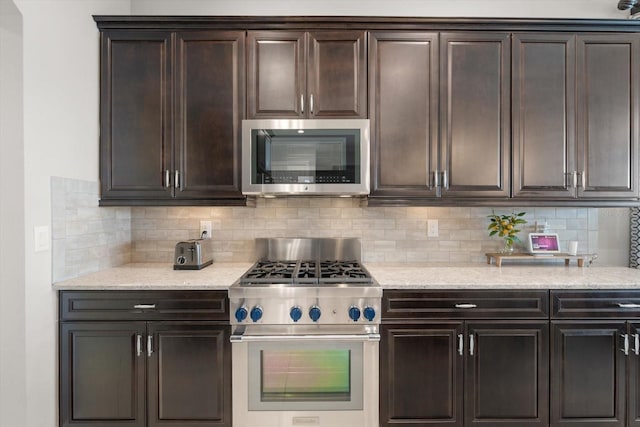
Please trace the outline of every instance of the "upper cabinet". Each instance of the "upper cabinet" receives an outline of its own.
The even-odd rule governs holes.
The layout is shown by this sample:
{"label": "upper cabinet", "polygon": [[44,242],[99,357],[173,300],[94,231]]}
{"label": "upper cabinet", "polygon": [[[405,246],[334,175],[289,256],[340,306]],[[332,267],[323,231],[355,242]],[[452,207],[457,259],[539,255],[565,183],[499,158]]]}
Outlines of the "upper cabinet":
{"label": "upper cabinet", "polygon": [[240,189],[240,129],[245,107],[244,32],[209,31],[177,33],[109,30],[102,33],[101,95],[101,205],[136,204],[244,204]]}
{"label": "upper cabinet", "polygon": [[367,118],[366,42],[364,31],[317,31],[309,32],[287,31],[249,31],[247,36],[248,54],[248,118]]}
{"label": "upper cabinet", "polygon": [[370,34],[369,42],[370,110],[372,168],[371,172],[372,194],[376,196],[407,197],[436,197],[435,181],[437,168],[438,142],[438,33],[376,32]]}
{"label": "upper cabinet", "polygon": [[636,34],[598,35],[544,34],[513,34],[513,194],[514,198],[553,199],[589,198],[594,199],[634,199],[638,197],[638,112],[639,38]]}
{"label": "upper cabinet", "polygon": [[510,194],[510,160],[510,33],[484,33],[444,33],[440,35],[440,112],[442,191],[442,197],[492,197],[507,198]]}

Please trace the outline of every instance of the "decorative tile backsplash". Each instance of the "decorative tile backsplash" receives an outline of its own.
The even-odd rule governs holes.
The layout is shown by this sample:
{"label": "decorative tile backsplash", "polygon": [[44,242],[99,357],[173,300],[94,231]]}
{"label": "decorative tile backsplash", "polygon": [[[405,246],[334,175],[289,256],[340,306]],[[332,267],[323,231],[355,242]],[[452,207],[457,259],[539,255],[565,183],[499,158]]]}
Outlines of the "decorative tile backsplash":
{"label": "decorative tile backsplash", "polygon": [[[484,253],[498,251],[502,246],[501,239],[488,237],[487,227],[492,208],[388,207],[360,207],[359,199],[339,198],[284,198],[268,199],[258,198],[255,207],[137,207],[131,208],[132,262],[172,262],[175,243],[181,240],[198,238],[200,220],[212,221],[214,261],[254,261],[254,239],[262,237],[357,237],[363,240],[364,262],[411,262],[472,263],[487,262]],[[495,213],[525,212],[528,223],[520,234],[522,238],[532,231],[537,220],[540,225],[546,222],[550,231],[559,233],[562,249],[566,251],[567,241],[578,240],[580,253],[597,249],[598,210],[594,208],[496,208]],[[439,237],[427,237],[427,219],[438,219]]]}
{"label": "decorative tile backsplash", "polygon": [[[199,238],[200,220],[212,221],[213,230],[213,258],[217,262],[254,261],[254,239],[262,237],[357,237],[363,241],[364,262],[485,263],[484,253],[498,251],[502,246],[501,239],[488,237],[487,224],[491,208],[453,207],[360,207],[360,199],[340,198],[295,198],[257,199],[254,207],[98,207],[99,188],[97,183],[63,178],[52,177],[53,281],[58,281],[130,262],[173,262],[174,248],[178,241]],[[541,225],[547,223],[549,231],[559,233],[563,251],[570,240],[578,240],[580,252],[593,252],[598,250],[598,208],[495,208],[498,214],[525,211],[527,223],[520,235],[523,239],[533,229],[536,221]],[[429,219],[438,219],[438,237],[427,237],[427,223]]]}
{"label": "decorative tile backsplash", "polygon": [[131,208],[102,208],[98,206],[99,190],[98,183],[65,178],[51,177],[52,233],[52,278],[54,282],[101,270],[131,262]]}

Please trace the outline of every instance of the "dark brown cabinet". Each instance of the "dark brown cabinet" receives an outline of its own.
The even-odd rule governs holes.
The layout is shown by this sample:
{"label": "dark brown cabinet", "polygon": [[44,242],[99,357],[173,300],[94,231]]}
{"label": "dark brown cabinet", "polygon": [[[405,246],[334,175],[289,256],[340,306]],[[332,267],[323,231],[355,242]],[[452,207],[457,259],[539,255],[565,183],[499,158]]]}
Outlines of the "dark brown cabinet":
{"label": "dark brown cabinet", "polygon": [[410,201],[440,197],[447,198],[508,198],[510,194],[510,33],[408,33],[374,32],[370,34],[369,62],[370,84],[370,106],[372,133],[372,200],[374,204],[385,199]]}
{"label": "dark brown cabinet", "polygon": [[248,118],[367,118],[366,44],[365,31],[249,31],[247,36],[248,54]]}
{"label": "dark brown cabinet", "polygon": [[380,365],[380,424],[385,427],[398,424],[418,426],[465,426],[492,423],[508,426],[548,426],[548,404],[549,400],[548,305],[546,292],[521,292],[503,293],[491,291],[468,292],[402,291],[385,291],[383,299],[383,318]]}
{"label": "dark brown cabinet", "polygon": [[244,31],[161,32],[108,30],[101,33],[101,205],[136,204],[244,204],[240,188],[240,129],[245,107]]}
{"label": "dark brown cabinet", "polygon": [[[60,299],[61,314],[60,333],[60,426],[99,426],[132,425],[141,427],[193,425],[199,427],[231,427],[231,381],[231,362],[226,292],[195,291],[185,292],[146,292],[96,291],[92,292],[61,292]],[[173,320],[144,320],[165,318]]]}
{"label": "dark brown cabinet", "polygon": [[435,180],[438,167],[438,51],[438,33],[414,33],[374,32],[369,35],[370,118],[372,147],[371,192],[374,197],[435,197],[437,188]]}
{"label": "dark brown cabinet", "polygon": [[592,427],[633,426],[638,425],[639,404],[638,399],[639,384],[638,367],[640,360],[640,337],[637,329],[640,303],[640,294],[636,291],[551,291],[553,301],[551,351],[551,427],[564,425]]}
{"label": "dark brown cabinet", "polygon": [[442,197],[506,198],[510,197],[510,149],[511,145],[510,124],[510,33],[440,33],[440,112],[442,191]]}
{"label": "dark brown cabinet", "polygon": [[513,34],[513,196],[517,198],[553,198],[632,199],[638,196],[637,181],[638,117],[634,112],[638,107],[638,53],[639,39],[636,35]]}

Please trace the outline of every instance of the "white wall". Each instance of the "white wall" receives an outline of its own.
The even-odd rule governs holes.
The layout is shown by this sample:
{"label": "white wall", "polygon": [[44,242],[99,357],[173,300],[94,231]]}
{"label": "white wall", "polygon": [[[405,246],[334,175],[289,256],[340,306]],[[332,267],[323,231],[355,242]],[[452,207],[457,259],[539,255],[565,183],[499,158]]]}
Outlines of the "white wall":
{"label": "white wall", "polygon": [[132,0],[132,14],[141,15],[149,14],[188,15],[343,15],[395,16],[472,17],[555,17],[578,18],[626,18],[630,13],[616,10],[617,0],[269,0]]}
{"label": "white wall", "polygon": [[0,0],[0,344],[0,417],[0,426],[23,426],[26,414],[25,323],[25,264],[22,255],[24,251],[24,182],[22,80],[22,18],[14,3],[9,0]]}
{"label": "white wall", "polygon": [[[91,14],[130,14],[130,0],[14,0],[23,16],[23,60],[24,68],[23,85],[24,107],[24,217],[25,231],[23,237],[25,249],[25,321],[15,323],[12,327],[23,327],[25,336],[26,372],[26,423],[10,424],[5,426],[54,427],[57,420],[57,353],[56,296],[51,287],[51,251],[34,252],[33,227],[41,225],[51,227],[50,176],[59,176],[98,181],[99,34]],[[20,167],[13,166],[14,173],[21,173]]]}

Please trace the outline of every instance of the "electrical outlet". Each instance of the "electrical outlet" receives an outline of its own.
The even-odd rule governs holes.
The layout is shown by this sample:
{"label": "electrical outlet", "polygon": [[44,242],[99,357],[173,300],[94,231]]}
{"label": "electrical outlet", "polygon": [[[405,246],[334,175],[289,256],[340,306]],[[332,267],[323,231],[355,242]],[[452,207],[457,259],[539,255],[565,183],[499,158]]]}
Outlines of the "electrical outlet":
{"label": "electrical outlet", "polygon": [[200,221],[200,237],[210,239],[212,236],[212,222],[210,221]]}
{"label": "electrical outlet", "polygon": [[438,237],[439,233],[438,228],[438,220],[436,219],[429,219],[431,220],[427,220],[427,236],[430,237]]}

